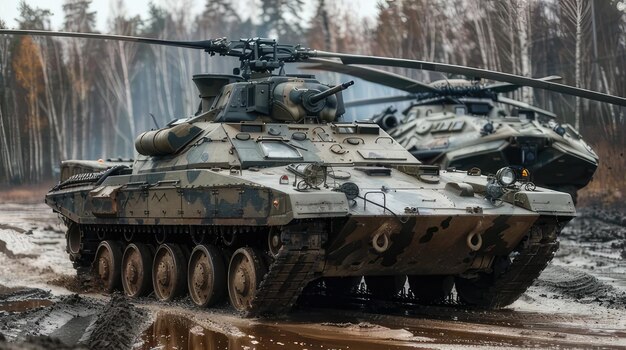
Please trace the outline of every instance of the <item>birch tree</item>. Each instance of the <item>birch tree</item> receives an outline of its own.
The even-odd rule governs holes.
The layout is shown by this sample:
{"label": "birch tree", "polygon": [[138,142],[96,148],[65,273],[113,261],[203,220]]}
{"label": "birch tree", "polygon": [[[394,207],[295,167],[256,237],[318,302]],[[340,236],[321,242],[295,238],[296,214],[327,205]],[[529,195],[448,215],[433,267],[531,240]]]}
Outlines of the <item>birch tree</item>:
{"label": "birch tree", "polygon": [[29,167],[28,177],[35,181],[40,181],[42,174],[42,166],[43,162],[42,151],[43,153],[42,134],[43,130],[39,106],[39,95],[41,91],[42,72],[42,68],[38,59],[38,49],[31,37],[25,37],[20,39],[15,58],[13,61],[13,68],[18,86],[25,91],[24,98],[24,102],[25,112],[22,132],[27,134],[29,155],[27,160]]}
{"label": "birch tree", "polygon": [[[90,139],[90,112],[89,97],[88,93],[91,86],[90,79],[93,75],[87,72],[89,59],[92,55],[91,47],[94,45],[85,39],[71,39],[68,43],[68,60],[70,81],[72,89],[75,93],[71,99],[72,130],[70,134],[71,136],[71,153],[73,158],[83,157],[87,155],[87,148],[88,142],[84,142]],[[91,32],[95,24],[95,13],[89,10],[91,0],[66,0],[63,6],[63,10],[65,14],[64,28],[66,31],[79,32]]]}
{"label": "birch tree", "polygon": [[304,14],[304,0],[261,0],[262,7],[261,22],[258,28],[259,34],[266,37],[276,37],[283,41],[290,42],[297,42],[300,37],[303,33],[303,28],[300,23],[302,15]]}
{"label": "birch tree", "polygon": [[[9,134],[8,126],[9,104],[8,92],[9,90],[7,78],[10,74],[9,69],[10,63],[10,52],[9,47],[10,41],[8,36],[0,37],[0,102],[0,133],[0,164],[2,167],[2,172],[0,175],[5,179],[13,179],[15,170],[12,156],[8,138]],[[0,20],[0,28],[7,28],[4,22]]]}
{"label": "birch tree", "polygon": [[[573,28],[573,32],[566,33],[566,37],[573,41],[574,51],[574,65],[575,73],[574,82],[576,87],[584,87],[584,70],[583,66],[585,57],[588,57],[587,53],[589,46],[589,42],[586,38],[586,33],[589,33],[591,16],[591,10],[590,1],[586,0],[562,0],[561,5],[564,16],[564,20],[569,21]],[[580,130],[582,109],[581,101],[581,97],[575,97],[575,128]]]}
{"label": "birch tree", "polygon": [[[116,109],[115,113],[120,113],[124,115],[127,123],[127,129],[117,128],[115,129],[124,134],[123,140],[132,140],[136,135],[136,131],[133,96],[133,92],[131,86],[132,80],[136,71],[133,64],[138,49],[136,43],[132,43],[117,41],[103,45],[104,54],[99,63],[105,86],[115,97],[116,105]],[[113,19],[112,26],[112,32],[116,34],[125,35],[135,35],[139,22],[139,18],[135,17],[126,19],[123,15],[119,15]],[[132,154],[132,141],[125,146],[129,149],[125,153],[126,157]]]}

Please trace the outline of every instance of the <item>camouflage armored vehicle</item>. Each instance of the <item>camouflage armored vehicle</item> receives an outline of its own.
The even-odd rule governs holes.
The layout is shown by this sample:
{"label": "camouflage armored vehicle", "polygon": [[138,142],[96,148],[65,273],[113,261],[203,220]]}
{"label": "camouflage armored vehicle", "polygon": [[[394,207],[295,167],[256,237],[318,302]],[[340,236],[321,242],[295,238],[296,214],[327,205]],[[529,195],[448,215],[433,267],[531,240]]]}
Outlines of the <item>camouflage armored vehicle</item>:
{"label": "camouflage armored vehicle", "polygon": [[[476,166],[485,172],[494,173],[503,166],[529,170],[535,184],[570,193],[576,202],[577,191],[588,184],[598,166],[598,156],[571,125],[559,123],[555,114],[537,107],[503,96],[503,93],[511,92],[522,86],[508,83],[483,84],[465,79],[451,79],[437,81],[427,84],[388,72],[361,66],[348,66],[329,60],[319,60],[309,68],[334,71],[352,75],[410,93],[402,96],[368,99],[346,103],[346,107],[406,101],[412,101],[399,117],[396,108],[388,107],[371,119],[377,123],[422,163],[438,165],[444,169],[452,167],[466,171]],[[550,76],[539,80],[551,81],[560,80],[559,76]]]}
{"label": "camouflage armored vehicle", "polygon": [[[108,38],[205,49],[209,53],[239,57],[242,64],[236,75],[201,75],[194,77],[202,99],[197,115],[139,135],[134,143],[138,155],[133,164],[113,164],[105,169],[88,162],[74,161],[89,172],[68,177],[47,194],[45,201],[67,223],[67,252],[77,268],[91,267],[106,290],[123,289],[131,298],[152,292],[159,300],[169,300],[188,293],[195,304],[208,307],[227,297],[234,308],[247,315],[285,312],[293,305],[306,285],[321,278],[331,292],[352,277],[364,276],[372,297],[392,297],[408,282],[415,300],[428,303],[448,296],[454,283],[461,302],[484,307],[503,307],[513,302],[525,291],[554,255],[560,229],[576,214],[570,195],[537,187],[507,166],[486,177],[477,168],[467,171],[441,170],[436,166],[422,164],[375,123],[337,122],[344,109],[341,93],[351,82],[331,87],[308,75],[285,75],[284,62],[305,61],[313,56],[336,55],[348,59],[372,57],[326,53],[261,39],[230,41],[174,42],[132,37],[104,36]],[[102,37],[96,34],[46,33],[50,35]],[[0,31],[5,32],[39,34],[47,32]]]}

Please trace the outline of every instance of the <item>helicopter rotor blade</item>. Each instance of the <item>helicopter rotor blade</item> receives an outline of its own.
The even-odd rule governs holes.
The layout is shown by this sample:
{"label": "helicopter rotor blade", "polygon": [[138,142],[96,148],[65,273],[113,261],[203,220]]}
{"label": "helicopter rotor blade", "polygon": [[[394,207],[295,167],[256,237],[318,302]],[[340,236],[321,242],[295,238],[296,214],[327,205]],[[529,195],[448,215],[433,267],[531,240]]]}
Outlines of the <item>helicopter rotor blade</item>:
{"label": "helicopter rotor blade", "polygon": [[[626,98],[606,94],[594,91],[517,75],[470,67],[416,60],[360,55],[336,53],[301,48],[297,46],[288,46],[288,54],[280,61],[291,62],[299,61],[303,62],[312,61],[310,57],[338,58],[345,64],[390,66],[433,71],[452,74],[458,74],[480,78],[500,81],[508,83],[553,91],[622,106],[626,106]],[[105,39],[190,48],[201,49],[211,54],[216,54],[240,57],[242,61],[245,55],[243,51],[245,47],[238,50],[232,46],[234,42],[228,41],[224,38],[212,40],[194,41],[174,41],[140,37],[91,33],[56,32],[35,30],[11,30],[1,29],[0,34],[56,36],[98,39]],[[414,88],[418,90],[428,85],[422,83],[416,84],[412,81],[413,85],[405,86],[405,89]],[[406,84],[408,78],[397,76],[404,79]],[[275,44],[273,50],[277,49]],[[388,74],[386,79],[390,79]]]}
{"label": "helicopter rotor blade", "polygon": [[93,33],[63,32],[39,30],[16,30],[0,29],[0,34],[25,35],[40,36],[63,37],[84,38],[89,39],[112,40],[132,42],[149,44],[170,46],[197,49],[201,49],[207,51],[219,53],[221,51],[228,50],[228,42],[223,39],[196,41],[178,41],[157,39],[153,38],[130,36]]}
{"label": "helicopter rotor blade", "polygon": [[[495,83],[484,86],[482,90],[490,90],[497,93],[505,93],[512,92],[522,87],[522,86],[515,84],[503,82],[498,82],[500,83]],[[540,78],[536,78],[534,79],[545,81],[558,81],[562,80],[562,77],[556,75],[553,75]]]}
{"label": "helicopter rotor blade", "polygon": [[475,77],[500,81],[525,86],[553,91],[622,106],[626,106],[626,98],[606,94],[589,90],[552,82],[539,80],[527,77],[517,75],[470,67],[416,60],[383,57],[336,53],[323,51],[311,51],[309,56],[314,57],[338,58],[345,64],[353,64],[387,66],[398,67],[433,71],[454,74],[458,74]]}
{"label": "helicopter rotor blade", "polygon": [[300,67],[306,69],[330,71],[349,75],[360,78],[364,80],[401,90],[411,93],[433,92],[436,93],[440,90],[429,85],[413,79],[408,78],[404,76],[374,68],[355,65],[345,65],[340,62],[326,59],[310,58],[305,62],[314,62],[315,64]]}
{"label": "helicopter rotor blade", "polygon": [[399,96],[394,96],[378,98],[371,99],[353,100],[355,101],[344,102],[344,106],[347,108],[353,107],[357,107],[376,104],[380,104],[396,102],[401,102],[411,100],[415,100],[417,96],[413,95],[401,95]]}
{"label": "helicopter rotor blade", "polygon": [[526,109],[531,110],[535,112],[549,117],[556,118],[556,114],[520,101],[504,97],[505,96],[498,96],[497,100],[498,102],[510,105],[517,107]]}

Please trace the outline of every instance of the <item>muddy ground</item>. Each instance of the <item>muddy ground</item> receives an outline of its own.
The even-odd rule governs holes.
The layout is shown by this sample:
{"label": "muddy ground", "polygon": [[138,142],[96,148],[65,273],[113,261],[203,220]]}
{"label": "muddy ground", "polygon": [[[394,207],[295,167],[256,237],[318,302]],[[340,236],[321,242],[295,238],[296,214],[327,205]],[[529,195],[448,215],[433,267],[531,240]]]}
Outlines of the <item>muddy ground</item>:
{"label": "muddy ground", "polygon": [[466,347],[485,348],[535,347],[544,348],[626,348],[626,213],[586,209],[561,235],[561,247],[555,259],[538,280],[516,303],[502,310],[485,312],[453,305],[433,306],[401,305],[380,302],[370,303],[359,300],[315,300],[299,306],[288,316],[275,319],[242,319],[226,304],[207,311],[194,308],[188,298],[165,304],[157,303],[151,297],[130,301],[119,295],[109,296],[86,290],[74,277],[74,272],[64,250],[63,226],[45,205],[0,204],[0,349],[197,349],[392,349],[415,348],[442,349]]}

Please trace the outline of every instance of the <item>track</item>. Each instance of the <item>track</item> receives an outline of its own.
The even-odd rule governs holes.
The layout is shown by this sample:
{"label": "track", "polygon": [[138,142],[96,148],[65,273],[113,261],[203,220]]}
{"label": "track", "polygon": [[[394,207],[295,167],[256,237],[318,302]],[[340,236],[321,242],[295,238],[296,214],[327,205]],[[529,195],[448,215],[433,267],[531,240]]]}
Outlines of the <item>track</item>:
{"label": "track", "polygon": [[[373,300],[363,291],[340,298],[321,294],[305,303],[301,299],[291,315],[269,320],[243,319],[226,302],[209,309],[197,309],[188,297],[165,303],[156,302],[152,295],[128,302],[124,298],[105,296],[89,291],[79,297],[71,294],[67,288],[78,291],[84,286],[71,275],[73,269],[64,252],[63,228],[56,226],[57,219],[46,207],[11,205],[0,210],[0,241],[5,242],[4,251],[0,253],[0,340],[0,349],[23,348],[27,343],[41,349],[86,347],[151,349],[158,348],[231,348],[301,349],[326,348],[345,349],[434,348],[443,349],[467,347],[488,348],[532,347],[593,348],[626,348],[626,306],[619,281],[625,279],[618,273],[609,276],[609,271],[618,271],[625,261],[620,258],[621,248],[611,248],[621,243],[619,225],[588,217],[592,226],[615,233],[615,237],[598,242],[577,231],[578,219],[571,228],[566,228],[562,247],[537,281],[512,306],[496,311],[485,311],[457,304],[454,297],[444,305],[424,306],[400,297],[393,300]],[[293,267],[285,270],[269,268],[270,273],[298,281],[311,277],[292,268],[298,264],[280,264]],[[259,312],[264,312],[291,300],[287,293]],[[286,258],[303,259],[299,253]]]}

